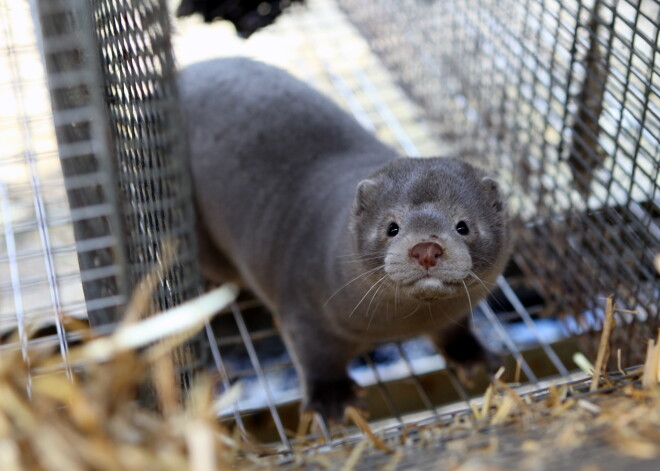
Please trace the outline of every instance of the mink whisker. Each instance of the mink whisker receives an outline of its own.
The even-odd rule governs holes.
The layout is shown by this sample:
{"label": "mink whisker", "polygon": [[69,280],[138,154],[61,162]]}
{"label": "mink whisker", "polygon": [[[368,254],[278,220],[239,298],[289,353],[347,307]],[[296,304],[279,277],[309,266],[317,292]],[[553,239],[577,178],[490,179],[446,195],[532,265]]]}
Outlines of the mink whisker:
{"label": "mink whisker", "polygon": [[429,317],[434,325],[437,327],[438,326],[436,318],[433,316],[430,303],[427,303]]}
{"label": "mink whisker", "polygon": [[399,288],[400,283],[398,280],[396,283],[395,292],[395,296],[394,313],[394,317],[396,320],[397,316],[397,308],[398,304]]}
{"label": "mink whisker", "polygon": [[352,260],[343,260],[338,263],[358,263],[373,260],[377,260],[383,258],[380,256],[376,256],[374,257],[364,258],[360,259],[360,258]]}
{"label": "mink whisker", "polygon": [[422,304],[418,304],[411,312],[401,318],[403,319],[407,319],[416,313],[419,309],[421,305]]}
{"label": "mink whisker", "polygon": [[467,273],[481,283],[483,287],[490,291],[490,289],[485,285],[491,285],[491,287],[494,287],[498,285],[495,283],[485,282],[472,271],[470,271]]}
{"label": "mink whisker", "polygon": [[[378,308],[378,307],[384,296],[384,292],[383,292],[373,310],[367,326],[367,332],[369,329],[372,321]],[[374,299],[378,294],[382,288],[384,285],[385,287],[386,282],[382,282],[380,286],[376,291],[369,304],[369,306],[367,310],[367,315],[368,315],[370,308],[370,306]]]}
{"label": "mink whisker", "polygon": [[381,254],[381,253],[380,249],[379,251],[361,253],[355,254],[357,253],[341,254],[336,257],[339,258],[358,257],[369,256]]}
{"label": "mink whisker", "polygon": [[366,312],[365,317],[368,317],[369,312],[372,304],[376,296],[385,284],[384,279],[385,281],[385,278],[381,278],[382,281],[379,281],[380,286],[378,288],[373,294],[369,304]]}
{"label": "mink whisker", "polygon": [[470,295],[467,285],[464,280],[461,280],[465,289],[470,309],[470,315],[472,320],[474,321],[474,313]]}
{"label": "mink whisker", "polygon": [[388,276],[386,273],[385,275],[373,284],[372,286],[365,294],[360,300],[349,314],[348,316],[350,319],[354,313],[370,292],[383,280]]}
{"label": "mink whisker", "polygon": [[347,282],[336,291],[327,299],[323,305],[325,307],[331,299],[332,299],[340,292],[354,282],[363,277],[367,275],[375,272],[383,268],[386,265],[382,265],[369,270],[368,270]]}

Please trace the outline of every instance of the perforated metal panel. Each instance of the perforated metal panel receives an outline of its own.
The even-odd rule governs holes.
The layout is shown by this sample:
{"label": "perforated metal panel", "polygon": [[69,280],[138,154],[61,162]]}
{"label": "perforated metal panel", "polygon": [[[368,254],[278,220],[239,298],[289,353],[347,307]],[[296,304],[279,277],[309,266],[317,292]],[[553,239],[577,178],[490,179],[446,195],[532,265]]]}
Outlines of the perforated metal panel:
{"label": "perforated metal panel", "polygon": [[[185,152],[186,140],[183,134],[176,82],[176,72],[170,40],[169,14],[165,0],[135,1],[112,1],[93,1],[94,30],[98,39],[109,124],[118,168],[117,177],[120,189],[121,210],[126,228],[126,243],[130,280],[133,285],[153,269],[155,263],[168,264],[155,296],[155,309],[165,309],[199,293],[199,277],[197,269],[194,235],[194,220],[190,184]],[[175,245],[175,257],[168,263],[161,259],[165,241]]]}
{"label": "perforated metal panel", "polygon": [[33,13],[39,17],[36,25],[42,49],[42,57],[34,57],[35,64],[44,64],[47,75],[46,85],[50,93],[54,127],[62,169],[63,184],[71,210],[71,222],[76,240],[76,249],[80,266],[80,277],[85,295],[87,312],[94,325],[108,324],[117,320],[129,294],[123,221],[118,210],[120,203],[117,188],[117,162],[112,152],[102,90],[102,76],[94,39],[95,35],[89,5],[85,4],[74,5],[65,1],[36,3]]}

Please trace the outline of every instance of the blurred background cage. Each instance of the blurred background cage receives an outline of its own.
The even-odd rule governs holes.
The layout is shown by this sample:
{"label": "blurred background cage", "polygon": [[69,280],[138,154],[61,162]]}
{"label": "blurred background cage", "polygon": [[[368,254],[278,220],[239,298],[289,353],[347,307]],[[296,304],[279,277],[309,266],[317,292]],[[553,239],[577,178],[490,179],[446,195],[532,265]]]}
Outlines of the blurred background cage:
{"label": "blurred background cage", "polygon": [[[67,317],[85,318],[102,333],[110,330],[120,319],[131,293],[147,273],[157,273],[152,311],[166,309],[198,294],[203,284],[197,269],[193,210],[176,82],[175,52],[179,66],[216,55],[250,55],[290,69],[354,114],[360,124],[406,155],[456,155],[491,169],[509,192],[517,239],[513,260],[491,296],[474,311],[475,329],[490,348],[507,355],[508,379],[540,388],[545,377],[572,378],[572,354],[580,348],[593,356],[607,295],[618,305],[614,344],[624,367],[641,361],[648,339],[657,331],[660,283],[652,261],[660,249],[660,3],[656,0],[468,0],[311,0],[291,6],[275,23],[242,41],[227,24],[204,25],[199,17],[171,20],[165,0],[46,0],[0,1],[0,308],[1,348],[23,350],[58,347],[63,358],[62,372],[70,375],[67,348],[79,338],[67,328]],[[294,370],[269,314],[246,293],[192,342],[193,354],[181,359],[185,372],[207,367],[217,372],[221,391],[238,380],[245,385],[242,398],[221,417],[262,440],[290,445],[285,429],[296,429],[299,392]],[[366,389],[371,418],[390,425],[454,412],[484,385],[485,377],[472,389],[465,389],[427,342],[415,340],[384,346],[351,364],[351,373]]]}
{"label": "blurred background cage", "polygon": [[652,262],[660,243],[659,147],[660,123],[659,5],[657,1],[545,1],[405,2],[401,3],[339,1],[404,87],[419,102],[430,120],[437,124],[439,134],[455,144],[459,154],[465,153],[495,168],[502,183],[511,191],[512,203],[520,223],[514,261],[524,271],[526,280],[546,301],[546,313],[570,316],[578,321],[574,333],[601,325],[604,297],[612,294],[620,308],[635,311],[624,319],[630,327],[617,329],[615,343],[638,362],[643,354],[644,342],[657,328],[659,286]]}

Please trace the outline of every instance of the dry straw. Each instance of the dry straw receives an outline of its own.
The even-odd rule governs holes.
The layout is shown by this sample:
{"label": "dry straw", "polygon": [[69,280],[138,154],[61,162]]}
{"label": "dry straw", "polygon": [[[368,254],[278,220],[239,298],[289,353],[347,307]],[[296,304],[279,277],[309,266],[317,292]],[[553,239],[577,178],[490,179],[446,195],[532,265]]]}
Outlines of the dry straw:
{"label": "dry straw", "polygon": [[[174,335],[178,341],[169,343],[170,350],[200,328],[213,314],[235,299],[237,288],[225,286],[169,311],[138,322],[123,325],[110,336],[94,339],[92,333],[84,331],[87,341],[70,351],[75,373],[73,381],[53,370],[60,358],[55,352],[30,352],[31,372],[52,371],[44,374],[34,374],[28,391],[28,372],[19,350],[5,350],[0,356],[0,467],[3,471],[44,470],[50,471],[117,470],[185,470],[208,471],[228,468],[229,448],[238,444],[218,438],[228,433],[218,424],[211,380],[202,377],[192,388],[187,398],[180,397],[171,355],[166,355],[159,341]],[[158,410],[145,409],[136,400],[144,389],[145,378],[152,377],[158,401]],[[66,320],[69,330],[82,329],[78,321]]]}
{"label": "dry straw", "polygon": [[[265,448],[245,441],[218,421],[218,412],[237,400],[240,393],[238,385],[216,399],[214,381],[200,374],[185,397],[181,395],[171,351],[205,325],[209,318],[234,300],[238,289],[228,285],[162,314],[143,319],[150,297],[144,293],[154,286],[146,279],[130,305],[130,314],[111,336],[96,338],[80,321],[66,319],[67,331],[80,331],[86,341],[70,350],[74,375],[72,382],[58,367],[62,359],[54,352],[32,351],[26,364],[18,349],[5,349],[0,355],[0,471],[127,471],[148,470],[205,471],[273,468],[282,457],[276,447]],[[305,436],[309,423],[302,423],[292,452],[287,459],[300,467],[352,470],[379,456],[382,469],[394,470],[409,466],[424,449],[452,459],[456,469],[471,468],[475,456],[487,460],[501,452],[508,441],[492,431],[514,429],[522,444],[517,451],[521,467],[553,458],[557,450],[568,453],[601,441],[620,454],[636,461],[660,458],[660,341],[649,340],[646,362],[639,374],[605,374],[611,334],[616,327],[614,302],[608,298],[604,326],[597,358],[593,367],[587,360],[591,382],[582,386],[554,385],[541,392],[523,395],[497,377],[481,398],[470,401],[471,411],[456,415],[451,423],[440,421],[435,425],[407,425],[398,435],[374,430],[357,409],[349,408],[346,415],[362,432],[364,438],[327,444]],[[137,399],[143,393],[147,377],[154,388],[157,409],[142,407]],[[31,368],[31,386],[28,391],[28,363]],[[599,389],[603,377],[607,387]]]}

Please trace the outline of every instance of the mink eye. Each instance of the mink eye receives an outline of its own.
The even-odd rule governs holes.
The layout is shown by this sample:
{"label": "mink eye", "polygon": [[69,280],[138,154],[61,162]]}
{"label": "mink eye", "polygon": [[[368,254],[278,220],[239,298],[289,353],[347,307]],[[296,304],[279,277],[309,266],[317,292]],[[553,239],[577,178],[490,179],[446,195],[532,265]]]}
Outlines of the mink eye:
{"label": "mink eye", "polygon": [[399,227],[396,223],[392,222],[388,225],[387,234],[389,237],[393,237],[397,235],[399,231]]}
{"label": "mink eye", "polygon": [[456,226],[455,228],[458,233],[462,235],[466,235],[469,234],[469,229],[467,225],[464,221],[459,221]]}

